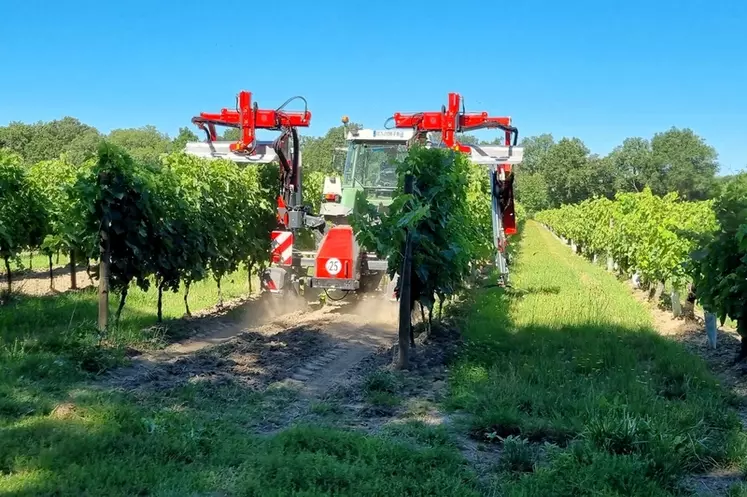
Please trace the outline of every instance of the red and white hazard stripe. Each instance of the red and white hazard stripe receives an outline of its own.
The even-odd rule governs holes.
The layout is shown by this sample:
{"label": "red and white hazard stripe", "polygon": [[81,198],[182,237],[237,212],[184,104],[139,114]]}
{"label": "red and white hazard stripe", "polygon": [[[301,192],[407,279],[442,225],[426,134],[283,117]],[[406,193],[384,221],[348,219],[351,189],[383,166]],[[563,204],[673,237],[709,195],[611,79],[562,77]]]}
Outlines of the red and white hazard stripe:
{"label": "red and white hazard stripe", "polygon": [[292,265],[293,233],[288,231],[272,231],[271,236],[271,254],[273,262],[283,265]]}

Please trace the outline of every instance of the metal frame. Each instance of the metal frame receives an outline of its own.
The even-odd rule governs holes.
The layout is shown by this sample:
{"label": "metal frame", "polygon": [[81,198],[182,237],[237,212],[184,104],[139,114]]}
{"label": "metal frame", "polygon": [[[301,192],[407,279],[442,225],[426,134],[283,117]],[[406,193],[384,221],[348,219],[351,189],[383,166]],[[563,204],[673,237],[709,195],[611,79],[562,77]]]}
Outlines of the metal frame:
{"label": "metal frame", "polygon": [[[273,245],[278,235],[283,235],[282,250],[279,243],[272,248],[272,265],[262,279],[263,287],[273,292],[279,292],[286,283],[297,284],[302,257],[294,248],[295,231],[304,226],[320,227],[319,218],[307,214],[302,203],[300,146],[297,128],[310,126],[311,114],[306,107],[303,112],[287,111],[283,108],[294,98],[305,100],[301,97],[293,97],[276,109],[260,109],[257,103],[252,101],[252,92],[241,90],[237,96],[235,110],[223,108],[219,113],[200,113],[191,122],[206,133],[206,143],[187,143],[184,149],[187,153],[201,157],[226,159],[238,163],[252,163],[257,164],[278,162],[280,169],[280,182],[277,200],[277,218],[280,229],[273,232]],[[240,129],[240,137],[238,142],[217,141],[216,125]],[[273,142],[256,140],[257,129],[280,131],[280,136]],[[291,244],[289,256],[283,255],[288,250],[287,243]],[[281,277],[284,281],[274,281]]]}
{"label": "metal frame", "polygon": [[[472,162],[488,166],[491,186],[491,210],[496,266],[503,284],[508,284],[509,273],[506,253],[507,237],[517,232],[513,200],[512,166],[521,163],[523,156],[523,149],[516,146],[518,141],[518,129],[513,126],[511,117],[491,117],[488,112],[467,113],[464,109],[464,103],[461,95],[452,92],[448,94],[448,103],[438,111],[411,113],[395,113],[392,118],[395,128],[410,128],[415,130],[414,141],[426,142],[429,132],[440,132],[443,146],[468,154]],[[505,132],[505,146],[473,146],[460,144],[456,134],[479,129],[499,129]],[[500,205],[504,199],[505,209]]]}
{"label": "metal frame", "polygon": [[256,129],[279,130],[286,128],[309,127],[312,114],[307,109],[303,112],[290,112],[282,110],[282,106],[273,110],[259,109],[257,102],[252,103],[252,93],[243,89],[237,96],[236,110],[232,110],[224,108],[218,113],[202,113],[192,119],[192,123],[205,132],[207,136],[207,142],[211,143],[217,141],[216,125],[227,127],[238,128],[241,133],[239,141],[230,145],[230,151],[241,153],[252,153],[257,145],[256,134]]}

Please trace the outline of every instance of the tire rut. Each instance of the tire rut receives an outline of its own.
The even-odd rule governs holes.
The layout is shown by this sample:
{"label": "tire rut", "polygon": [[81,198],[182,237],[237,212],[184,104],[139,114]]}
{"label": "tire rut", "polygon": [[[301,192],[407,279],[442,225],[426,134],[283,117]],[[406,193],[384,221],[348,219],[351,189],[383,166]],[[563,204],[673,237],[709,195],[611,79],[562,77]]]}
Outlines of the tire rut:
{"label": "tire rut", "polygon": [[[321,397],[334,386],[341,385],[349,380],[348,372],[369,356],[391,341],[385,339],[388,334],[376,329],[373,333],[381,333],[381,340],[380,346],[376,346],[369,341],[358,341],[338,342],[326,353],[312,360],[296,371],[291,378],[302,383],[302,393],[309,397],[316,398]],[[373,327],[362,326],[355,329],[361,334],[366,334],[370,339]]]}
{"label": "tire rut", "polygon": [[233,318],[201,322],[199,333],[187,339],[174,343],[159,351],[150,351],[134,357],[130,366],[111,372],[105,385],[129,388],[146,388],[157,383],[164,384],[185,382],[192,376],[234,378],[245,384],[261,390],[274,383],[285,383],[297,390],[305,401],[297,406],[302,411],[309,400],[321,397],[334,386],[347,380],[348,372],[363,360],[384,347],[390,347],[396,337],[396,315],[392,306],[377,300],[363,301],[315,309],[298,310],[261,317],[237,313]]}

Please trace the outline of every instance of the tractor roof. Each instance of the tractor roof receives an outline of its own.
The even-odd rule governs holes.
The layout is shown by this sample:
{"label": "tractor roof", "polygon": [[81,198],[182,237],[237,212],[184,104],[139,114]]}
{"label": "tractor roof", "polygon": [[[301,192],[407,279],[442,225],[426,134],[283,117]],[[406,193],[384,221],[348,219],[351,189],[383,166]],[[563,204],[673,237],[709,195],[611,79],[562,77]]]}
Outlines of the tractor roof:
{"label": "tractor roof", "polygon": [[410,129],[387,129],[381,130],[363,129],[352,131],[348,131],[346,139],[350,141],[397,141],[406,142],[412,138],[414,134],[414,130]]}

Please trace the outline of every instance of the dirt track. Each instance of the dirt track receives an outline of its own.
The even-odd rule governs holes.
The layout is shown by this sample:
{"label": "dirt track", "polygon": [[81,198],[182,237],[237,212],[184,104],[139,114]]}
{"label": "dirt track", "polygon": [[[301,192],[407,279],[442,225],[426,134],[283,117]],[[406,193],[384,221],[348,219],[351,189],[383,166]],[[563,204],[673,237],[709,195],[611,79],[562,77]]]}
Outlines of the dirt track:
{"label": "dirt track", "polygon": [[[12,285],[13,291],[27,295],[39,296],[65,292],[71,289],[70,269],[67,265],[53,268],[53,290],[50,286],[50,279],[48,270],[38,270],[12,273]],[[90,278],[84,266],[78,266],[76,273],[76,285],[79,290],[97,284],[97,274],[92,274],[93,278]],[[2,272],[1,279],[4,288],[5,282],[6,274]]]}
{"label": "dirt track", "polygon": [[112,373],[105,383],[127,390],[166,389],[194,381],[237,382],[254,389],[264,389],[276,383],[299,389],[308,397],[321,396],[333,386],[345,383],[348,372],[368,356],[391,345],[396,337],[397,305],[380,298],[373,298],[355,302],[345,302],[313,309],[298,301],[281,301],[269,296],[259,301],[246,302],[222,317],[208,316],[188,324],[190,337],[172,344],[161,350],[135,356],[131,366]]}

